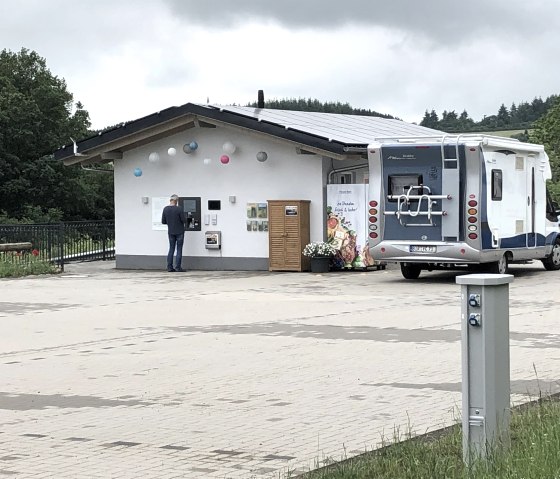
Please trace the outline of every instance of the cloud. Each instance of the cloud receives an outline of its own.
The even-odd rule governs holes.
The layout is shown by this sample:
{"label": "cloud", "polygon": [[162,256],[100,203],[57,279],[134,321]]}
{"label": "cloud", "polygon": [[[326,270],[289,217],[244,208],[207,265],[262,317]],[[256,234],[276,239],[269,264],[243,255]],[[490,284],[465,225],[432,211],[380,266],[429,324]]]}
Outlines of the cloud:
{"label": "cloud", "polygon": [[467,111],[475,119],[495,113],[501,103],[531,101],[533,97],[558,93],[557,79],[560,75],[560,16],[555,15],[557,0],[501,0],[460,2],[456,0],[347,0],[343,2],[330,0],[158,0],[74,2],[70,0],[6,0],[0,3],[0,47],[18,51],[23,47],[38,51],[54,74],[64,78],[76,100],[82,101],[97,129],[191,101],[203,103],[242,104],[256,100],[257,89],[264,89],[266,98],[317,98],[323,101],[340,101],[394,115],[409,121],[420,121],[425,109]]}
{"label": "cloud", "polygon": [[455,0],[399,0],[383,1],[361,0],[290,0],[274,1],[252,0],[164,0],[175,14],[182,16],[189,22],[218,27],[230,27],[252,19],[273,20],[285,27],[298,29],[305,28],[327,30],[335,30],[350,25],[380,27],[424,37],[433,41],[454,44],[482,35],[494,35],[498,32],[506,32],[522,36],[537,35],[544,30],[558,28],[557,16],[551,18],[549,12],[552,1],[540,0],[529,2],[522,0],[470,0],[466,3]]}

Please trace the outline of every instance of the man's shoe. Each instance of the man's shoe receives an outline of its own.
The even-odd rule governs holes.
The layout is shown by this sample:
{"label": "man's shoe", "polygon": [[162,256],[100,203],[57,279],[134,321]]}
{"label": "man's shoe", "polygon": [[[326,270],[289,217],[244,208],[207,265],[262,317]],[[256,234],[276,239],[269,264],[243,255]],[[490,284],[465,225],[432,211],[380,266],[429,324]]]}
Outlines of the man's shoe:
{"label": "man's shoe", "polygon": [[168,268],[167,271],[170,272],[176,272],[176,270],[172,268]]}
{"label": "man's shoe", "polygon": [[177,268],[173,271],[180,272],[185,272],[186,270],[182,268]]}

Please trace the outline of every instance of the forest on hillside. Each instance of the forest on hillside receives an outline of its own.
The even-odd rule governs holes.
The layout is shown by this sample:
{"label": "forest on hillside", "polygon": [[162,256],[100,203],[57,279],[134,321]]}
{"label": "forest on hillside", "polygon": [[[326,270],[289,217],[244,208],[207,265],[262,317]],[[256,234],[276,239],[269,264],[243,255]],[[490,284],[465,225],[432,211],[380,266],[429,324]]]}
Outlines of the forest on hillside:
{"label": "forest on hillside", "polygon": [[[429,112],[427,109],[419,125],[440,130],[451,133],[466,132],[483,132],[505,130],[526,130],[531,129],[536,121],[546,115],[557,99],[559,95],[552,95],[543,100],[540,98],[535,98],[530,102],[521,102],[517,104],[513,103],[509,108],[502,103],[495,114],[483,117],[480,121],[476,122],[471,118],[466,110],[459,114],[453,110],[450,111],[444,110],[440,117],[434,109]],[[526,141],[528,138],[521,138]]]}
{"label": "forest on hillside", "polygon": [[[372,116],[390,119],[399,119],[391,115],[381,113],[368,109],[352,107],[349,103],[335,102],[331,101],[323,102],[317,99],[307,98],[287,98],[283,99],[276,99],[265,101],[265,108],[283,110],[302,111],[357,115],[366,116]],[[245,106],[257,108],[257,102],[251,102]]]}

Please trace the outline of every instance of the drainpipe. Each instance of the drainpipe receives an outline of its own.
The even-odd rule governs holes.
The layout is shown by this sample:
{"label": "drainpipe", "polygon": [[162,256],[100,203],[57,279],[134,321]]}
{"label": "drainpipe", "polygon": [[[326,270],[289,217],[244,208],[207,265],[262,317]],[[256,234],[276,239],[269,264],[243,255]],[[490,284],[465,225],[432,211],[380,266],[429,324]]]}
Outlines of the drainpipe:
{"label": "drainpipe", "polygon": [[368,164],[363,164],[365,165],[357,165],[336,169],[334,169],[329,172],[328,177],[327,184],[332,184],[332,178],[336,173],[365,169],[363,168],[368,168]]}

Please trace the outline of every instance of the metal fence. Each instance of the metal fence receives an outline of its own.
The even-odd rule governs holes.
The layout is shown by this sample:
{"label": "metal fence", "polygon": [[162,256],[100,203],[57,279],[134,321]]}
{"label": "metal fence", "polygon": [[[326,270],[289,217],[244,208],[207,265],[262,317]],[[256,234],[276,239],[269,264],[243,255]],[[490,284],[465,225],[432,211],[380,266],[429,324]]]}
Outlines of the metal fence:
{"label": "metal fence", "polygon": [[0,244],[31,242],[33,248],[29,251],[14,251],[0,252],[0,261],[28,261],[37,260],[50,262],[58,266],[63,270],[65,263],[76,261],[107,260],[115,258],[114,221],[80,221],[54,224],[22,224],[12,225],[0,224]]}

